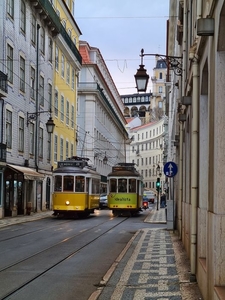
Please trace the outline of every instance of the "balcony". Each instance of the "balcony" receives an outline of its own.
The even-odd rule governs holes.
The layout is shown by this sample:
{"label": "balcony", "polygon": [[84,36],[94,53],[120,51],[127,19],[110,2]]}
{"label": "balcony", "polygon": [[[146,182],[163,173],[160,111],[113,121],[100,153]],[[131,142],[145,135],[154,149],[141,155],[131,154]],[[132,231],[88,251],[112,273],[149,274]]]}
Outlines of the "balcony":
{"label": "balcony", "polygon": [[7,81],[7,75],[0,71],[0,98],[2,97],[6,97],[7,95],[8,90],[6,89],[8,88]]}
{"label": "balcony", "polygon": [[6,162],[6,144],[0,143],[0,162]]}
{"label": "balcony", "polygon": [[82,64],[82,58],[80,53],[74,43],[71,39],[70,37],[63,26],[61,24],[60,31],[60,32],[66,43],[77,59],[80,64]]}
{"label": "balcony", "polygon": [[60,32],[61,24],[60,19],[55,10],[52,4],[49,0],[30,0],[30,1],[33,5],[36,11],[44,21],[46,25],[52,33],[54,37],[56,35]]}

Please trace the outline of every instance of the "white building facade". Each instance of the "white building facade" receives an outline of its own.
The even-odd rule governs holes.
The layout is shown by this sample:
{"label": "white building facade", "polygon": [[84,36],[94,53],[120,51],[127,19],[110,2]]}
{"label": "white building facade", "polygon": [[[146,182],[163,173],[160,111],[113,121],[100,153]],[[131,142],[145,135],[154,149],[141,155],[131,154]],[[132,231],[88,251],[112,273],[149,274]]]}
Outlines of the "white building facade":
{"label": "white building facade", "polygon": [[163,192],[165,180],[165,177],[163,173],[163,163],[164,155],[163,151],[164,135],[164,117],[158,121],[153,122],[149,123],[130,129],[130,136],[132,136],[132,141],[130,145],[130,161],[136,164],[138,170],[143,177],[143,181],[145,189],[150,189],[156,191],[156,182],[158,177],[160,177],[161,187],[162,192]]}
{"label": "white building facade", "polygon": [[106,184],[106,177],[111,171],[113,166],[119,162],[126,162],[126,151],[128,136],[126,128],[126,121],[123,115],[124,106],[99,49],[92,47],[86,42],[80,40],[80,51],[83,61],[81,71],[79,75],[78,94],[77,117],[77,155],[89,158],[91,164],[95,166],[97,171],[102,175],[102,192],[105,192]]}

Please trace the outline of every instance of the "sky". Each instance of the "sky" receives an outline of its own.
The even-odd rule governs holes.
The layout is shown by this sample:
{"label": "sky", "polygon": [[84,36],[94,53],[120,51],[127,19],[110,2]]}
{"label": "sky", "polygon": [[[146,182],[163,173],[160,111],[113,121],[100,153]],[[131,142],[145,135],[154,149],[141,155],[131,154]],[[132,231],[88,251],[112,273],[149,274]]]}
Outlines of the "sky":
{"label": "sky", "polygon": [[[95,47],[99,49],[107,66],[120,95],[137,93],[134,76],[141,63],[140,53],[143,47],[145,53],[162,54],[166,54],[166,23],[169,17],[169,0],[141,0],[137,1],[131,0],[75,0],[75,6],[74,15],[78,26],[82,33],[79,40],[87,41],[91,47]],[[148,74],[152,77],[155,64],[155,56],[144,56],[144,64]],[[149,79],[148,92],[152,91],[151,82]]]}

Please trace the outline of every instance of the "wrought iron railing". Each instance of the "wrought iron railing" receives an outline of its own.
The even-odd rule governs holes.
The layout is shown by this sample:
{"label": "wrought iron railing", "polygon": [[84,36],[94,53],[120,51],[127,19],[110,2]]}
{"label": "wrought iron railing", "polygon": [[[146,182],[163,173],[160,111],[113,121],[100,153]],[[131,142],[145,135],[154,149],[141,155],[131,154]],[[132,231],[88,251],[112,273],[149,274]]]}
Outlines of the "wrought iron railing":
{"label": "wrought iron railing", "polygon": [[0,72],[0,90],[1,90],[6,93],[8,92],[8,88],[7,90],[8,87],[7,82],[7,75],[5,74],[1,71]]}

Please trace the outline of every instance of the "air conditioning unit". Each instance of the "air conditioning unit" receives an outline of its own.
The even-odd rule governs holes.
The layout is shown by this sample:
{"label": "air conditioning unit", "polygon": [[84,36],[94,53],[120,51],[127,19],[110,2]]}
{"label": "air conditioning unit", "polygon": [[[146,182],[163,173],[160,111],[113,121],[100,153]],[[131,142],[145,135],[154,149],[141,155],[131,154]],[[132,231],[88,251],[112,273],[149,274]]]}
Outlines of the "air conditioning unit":
{"label": "air conditioning unit", "polygon": [[192,104],[192,98],[188,96],[184,96],[181,98],[181,102],[182,104],[187,106]]}
{"label": "air conditioning unit", "polygon": [[186,120],[186,114],[179,114],[179,122],[185,122]]}

